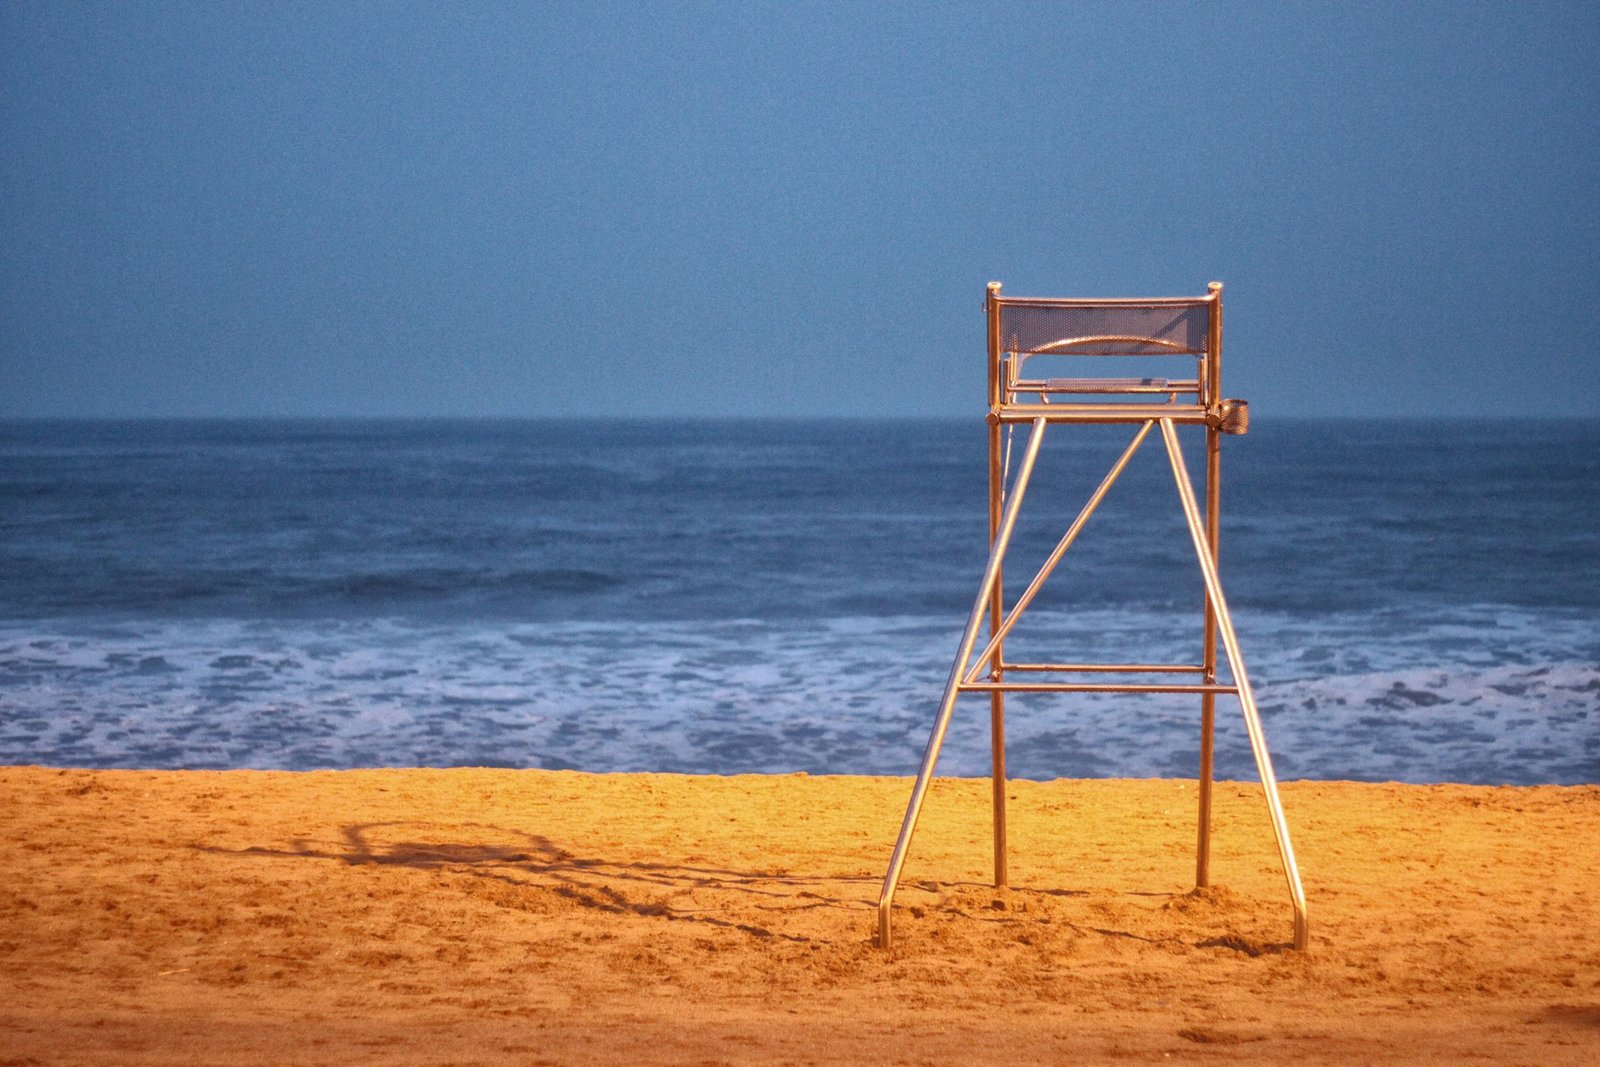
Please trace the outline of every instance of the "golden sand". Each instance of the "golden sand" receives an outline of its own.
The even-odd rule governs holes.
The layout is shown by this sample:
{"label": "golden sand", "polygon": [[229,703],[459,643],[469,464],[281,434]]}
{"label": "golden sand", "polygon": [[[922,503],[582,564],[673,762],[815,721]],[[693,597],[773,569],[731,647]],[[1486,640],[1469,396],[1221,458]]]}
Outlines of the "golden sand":
{"label": "golden sand", "polygon": [[908,779],[786,776],[708,777],[453,769],[290,773],[129,772],[0,768],[0,1064],[1029,1063],[1159,1062],[1600,1064],[1600,789],[1289,783],[1282,789],[1311,907],[1311,951],[1286,951],[1292,916],[1259,789],[1242,783],[1219,786],[1212,890],[1192,893],[1194,783],[1177,781],[1065,781],[1011,784],[1012,889],[990,887],[987,781],[937,781],[907,867],[892,952],[872,947],[875,897],[909,789]]}

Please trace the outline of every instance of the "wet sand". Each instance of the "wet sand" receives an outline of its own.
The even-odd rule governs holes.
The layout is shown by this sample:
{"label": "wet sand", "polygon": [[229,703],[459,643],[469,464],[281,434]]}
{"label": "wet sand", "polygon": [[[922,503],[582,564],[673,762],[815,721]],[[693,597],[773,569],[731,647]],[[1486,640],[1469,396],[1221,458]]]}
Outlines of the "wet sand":
{"label": "wet sand", "polygon": [[898,898],[894,950],[873,948],[874,904],[910,780],[868,777],[605,775],[531,771],[123,772],[0,767],[0,1064],[583,1064],[1211,1062],[1594,1064],[1600,1052],[1600,786],[1506,788],[1295,782],[1282,788],[1311,908],[1311,950],[1288,952],[1292,914],[1258,786],[1219,786],[1211,890],[1193,892],[1194,782],[1097,780],[1011,783],[1011,888],[991,887],[987,781],[937,781]]}

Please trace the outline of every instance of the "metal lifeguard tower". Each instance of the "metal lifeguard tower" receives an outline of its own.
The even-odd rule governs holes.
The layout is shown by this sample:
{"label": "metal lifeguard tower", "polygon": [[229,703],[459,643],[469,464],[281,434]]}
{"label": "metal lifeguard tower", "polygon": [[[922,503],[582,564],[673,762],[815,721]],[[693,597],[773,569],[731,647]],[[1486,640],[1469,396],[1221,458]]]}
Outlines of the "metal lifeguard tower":
{"label": "metal lifeguard tower", "polygon": [[[877,942],[883,948],[891,946],[893,898],[957,698],[964,693],[988,693],[991,709],[995,885],[1007,885],[1004,703],[1007,692],[1199,694],[1201,703],[1196,885],[1208,886],[1215,697],[1234,693],[1239,698],[1294,908],[1294,948],[1305,949],[1308,936],[1306,904],[1260,719],[1218,575],[1220,436],[1246,432],[1249,412],[1244,401],[1223,398],[1220,388],[1221,284],[1213,281],[1204,297],[1140,299],[1050,299],[1002,297],[1000,282],[988,284],[988,450],[990,555],[943,695],[879,897]],[[1199,663],[1009,663],[1001,651],[1006,638],[1150,431],[1160,430],[1205,587]],[[1001,569],[1045,432],[1051,425],[1124,424],[1136,427],[1134,435],[1016,602],[1007,611]],[[1182,357],[1177,377],[1042,377],[1028,364],[1044,356],[1097,357]],[[1176,430],[1183,424],[1205,428],[1206,480],[1203,515],[1181,452]],[[1008,489],[1003,435],[1020,423],[1029,427],[1026,449]],[[1217,639],[1220,632],[1232,681],[1218,680]],[[1085,675],[1126,679],[1142,675],[1165,681],[1061,681]],[[1100,360],[1041,360],[1043,364],[1067,362],[1092,369],[1107,365]],[[987,618],[988,642],[973,656]]]}

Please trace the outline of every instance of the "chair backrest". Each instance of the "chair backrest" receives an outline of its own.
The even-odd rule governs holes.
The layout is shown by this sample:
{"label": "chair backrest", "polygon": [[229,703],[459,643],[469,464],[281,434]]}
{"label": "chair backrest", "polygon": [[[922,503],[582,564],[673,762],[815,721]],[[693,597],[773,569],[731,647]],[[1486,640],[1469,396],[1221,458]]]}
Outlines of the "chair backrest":
{"label": "chair backrest", "polygon": [[[1206,296],[1190,298],[1112,299],[1054,299],[1003,297],[997,282],[989,286],[991,403],[1010,403],[1020,394],[1037,394],[1041,402],[1062,394],[1142,394],[1193,395],[1202,405],[1216,396],[1221,316],[1220,283],[1212,283]],[[1185,357],[1194,360],[1194,377],[1116,377],[1105,373],[1108,367],[1073,361],[1071,377],[1048,377],[1029,371],[1029,361],[1042,357]],[[1152,360],[1158,370],[1172,366]],[[1047,365],[1062,366],[1060,360],[1045,360]]]}

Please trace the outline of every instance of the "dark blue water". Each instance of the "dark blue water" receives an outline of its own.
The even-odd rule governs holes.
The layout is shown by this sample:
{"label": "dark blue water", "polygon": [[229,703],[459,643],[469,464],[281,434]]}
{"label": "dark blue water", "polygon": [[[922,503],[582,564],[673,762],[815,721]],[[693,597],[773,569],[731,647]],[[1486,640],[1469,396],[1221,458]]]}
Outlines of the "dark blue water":
{"label": "dark blue water", "polygon": [[[103,766],[327,766],[492,764],[611,770],[913,772],[985,558],[985,429],[973,422],[10,422],[0,429],[0,761]],[[1261,421],[1247,437],[1224,439],[1223,576],[1281,776],[1578,783],[1600,779],[1600,424],[1424,421]],[[1194,659],[1201,586],[1159,439],[1149,439],[1008,647],[1018,656],[1058,659]],[[1193,774],[1196,699],[1180,697],[1018,697],[1010,720],[1011,766],[1021,776]],[[1122,428],[1051,430],[1007,570],[1019,589],[1131,434]],[[954,728],[942,770],[976,775],[987,766],[984,703],[976,699]],[[1223,701],[1218,752],[1224,774],[1253,774],[1236,708]],[[1184,439],[1196,474],[1201,440]]]}

